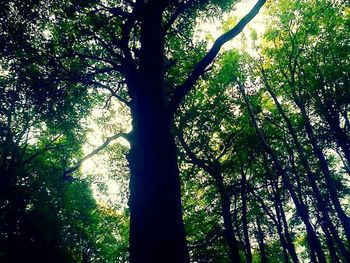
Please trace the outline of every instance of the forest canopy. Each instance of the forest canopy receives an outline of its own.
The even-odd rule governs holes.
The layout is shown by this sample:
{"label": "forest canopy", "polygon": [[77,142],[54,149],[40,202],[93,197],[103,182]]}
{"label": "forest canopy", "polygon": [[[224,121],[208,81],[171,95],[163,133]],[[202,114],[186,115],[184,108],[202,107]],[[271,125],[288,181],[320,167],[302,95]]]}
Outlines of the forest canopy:
{"label": "forest canopy", "polygon": [[253,1],[249,10],[243,13],[238,7],[243,4],[235,0],[63,0],[0,1],[0,262],[55,262],[59,263],[118,262],[145,263],[236,262],[294,262],[333,263],[350,262],[350,6],[348,1],[322,0],[305,0]]}

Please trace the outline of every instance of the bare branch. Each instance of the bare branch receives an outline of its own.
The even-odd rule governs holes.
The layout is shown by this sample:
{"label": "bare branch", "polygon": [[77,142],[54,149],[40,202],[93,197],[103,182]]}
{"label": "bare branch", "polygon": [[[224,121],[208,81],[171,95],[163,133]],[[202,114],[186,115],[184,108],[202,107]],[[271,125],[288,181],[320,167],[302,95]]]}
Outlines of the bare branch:
{"label": "bare branch", "polygon": [[115,135],[107,138],[105,142],[94,150],[85,156],[81,159],[73,166],[69,168],[64,171],[64,177],[66,177],[71,173],[79,169],[83,162],[100,152],[102,150],[106,148],[112,141],[117,139],[121,137],[127,138],[129,136],[125,133],[119,133]]}
{"label": "bare branch", "polygon": [[123,103],[127,106],[130,107],[131,102],[121,97],[117,92],[107,85],[105,85],[99,82],[95,81],[85,81],[82,83],[95,86],[96,88],[100,88],[105,89],[111,93],[111,95]]}
{"label": "bare branch", "polygon": [[193,87],[202,74],[204,73],[207,67],[211,64],[218,54],[222,46],[227,42],[237,36],[252,19],[256,16],[263,5],[265,4],[266,0],[259,0],[251,10],[245,17],[241,19],[239,23],[229,31],[222,35],[215,41],[213,45],[209,51],[201,60],[190,74],[183,84],[178,87],[175,91],[173,96],[169,104],[169,112],[171,118],[174,115],[182,102],[184,98]]}

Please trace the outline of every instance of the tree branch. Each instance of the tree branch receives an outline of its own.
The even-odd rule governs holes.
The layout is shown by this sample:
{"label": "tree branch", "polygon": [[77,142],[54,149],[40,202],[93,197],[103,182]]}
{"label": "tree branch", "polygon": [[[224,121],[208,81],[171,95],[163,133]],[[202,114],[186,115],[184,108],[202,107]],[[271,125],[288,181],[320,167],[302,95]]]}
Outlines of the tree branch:
{"label": "tree branch", "polygon": [[195,165],[202,169],[209,174],[213,174],[213,169],[207,164],[205,160],[199,159],[193,152],[190,148],[185,141],[182,133],[178,131],[177,133],[177,137],[179,141],[186,153],[190,159],[190,162]]}
{"label": "tree branch", "polygon": [[106,58],[101,57],[96,55],[90,54],[86,54],[77,52],[73,52],[69,54],[68,54],[58,57],[56,57],[56,59],[59,58],[78,57],[81,59],[89,59],[104,62],[109,64],[113,66],[117,66],[120,64],[118,64],[114,61],[112,59]]}
{"label": "tree branch", "polygon": [[137,0],[133,5],[133,9],[129,17],[122,26],[121,38],[117,41],[117,45],[119,46],[123,53],[124,57],[122,61],[122,71],[123,71],[130,90],[130,96],[133,97],[133,92],[137,86],[136,81],[137,83],[137,67],[135,63],[134,59],[129,46],[130,34],[142,10],[144,3],[142,0]]}
{"label": "tree branch", "polygon": [[214,43],[209,51],[201,60],[190,74],[183,84],[178,87],[175,91],[173,96],[169,103],[168,109],[170,117],[174,115],[182,102],[184,98],[193,87],[202,74],[204,73],[207,67],[211,64],[218,54],[222,46],[227,42],[237,36],[252,19],[256,16],[263,5],[265,4],[266,0],[259,0],[247,15],[243,18],[240,21],[236,26],[229,31],[220,36]]}
{"label": "tree branch", "polygon": [[235,133],[231,133],[223,142],[222,150],[221,151],[215,159],[218,163],[222,157],[229,151],[231,146],[232,146],[234,138],[236,137],[238,133],[236,131]]}
{"label": "tree branch", "polygon": [[92,85],[96,87],[96,88],[105,89],[111,93],[111,95],[121,102],[125,104],[125,105],[129,107],[131,106],[131,102],[120,96],[117,92],[119,90],[114,90],[110,87],[99,82],[95,81],[84,81],[83,83],[90,85]]}
{"label": "tree branch", "polygon": [[163,30],[163,34],[165,35],[168,31],[169,29],[180,15],[196,0],[187,0],[178,7],[170,17],[166,24],[164,25]]}
{"label": "tree branch", "polygon": [[95,155],[99,152],[107,147],[112,141],[117,139],[121,137],[127,138],[129,136],[125,133],[119,133],[115,135],[107,138],[105,142],[94,150],[85,156],[81,159],[73,166],[69,168],[64,171],[64,178],[65,178],[71,173],[79,169],[83,162]]}
{"label": "tree branch", "polygon": [[101,5],[103,9],[104,10],[108,12],[112,15],[114,16],[112,17],[124,18],[128,18],[130,15],[130,13],[126,11],[119,7],[109,7],[102,4]]}
{"label": "tree branch", "polygon": [[21,164],[23,165],[31,161],[41,155],[50,150],[56,149],[58,147],[56,146],[52,146],[53,143],[59,139],[62,135],[63,134],[60,134],[55,137],[47,144],[46,144],[44,148],[35,153],[27,158],[28,159],[23,160]]}

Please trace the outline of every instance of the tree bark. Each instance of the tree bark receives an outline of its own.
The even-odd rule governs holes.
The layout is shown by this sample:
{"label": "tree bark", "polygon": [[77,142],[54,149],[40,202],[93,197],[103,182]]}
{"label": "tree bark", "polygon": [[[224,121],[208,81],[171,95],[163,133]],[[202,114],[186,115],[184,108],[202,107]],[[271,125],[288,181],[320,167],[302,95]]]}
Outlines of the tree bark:
{"label": "tree bark", "polygon": [[171,129],[171,119],[166,111],[167,105],[163,80],[164,76],[163,70],[164,66],[164,52],[162,30],[162,19],[163,5],[157,1],[151,1],[142,12],[140,39],[141,44],[140,57],[140,63],[136,81],[131,74],[128,80],[129,92],[132,99],[131,103],[132,125],[133,129],[130,135],[131,148],[128,157],[130,168],[130,197],[129,201],[130,211],[130,263],[136,263],[169,262],[174,263],[180,263],[189,262],[189,257],[182,218],[180,183],[179,172],[177,162],[175,141]]}
{"label": "tree bark", "polygon": [[170,124],[164,118],[164,113],[159,105],[159,102],[151,101],[155,99],[143,97],[133,111],[133,130],[131,142],[131,148],[128,157],[131,175],[130,182],[130,198],[129,202],[130,208],[130,262],[134,263],[145,262],[172,262],[176,263],[189,262],[182,216],[180,186],[179,172],[176,159],[176,148],[173,136],[171,133]]}

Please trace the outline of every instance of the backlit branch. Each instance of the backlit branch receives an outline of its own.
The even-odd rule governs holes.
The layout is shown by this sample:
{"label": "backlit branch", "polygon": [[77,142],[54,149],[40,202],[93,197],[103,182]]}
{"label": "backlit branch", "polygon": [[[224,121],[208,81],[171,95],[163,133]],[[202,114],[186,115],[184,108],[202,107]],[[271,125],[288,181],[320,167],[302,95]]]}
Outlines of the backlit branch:
{"label": "backlit branch", "polygon": [[131,102],[127,100],[118,94],[117,91],[120,89],[118,88],[117,90],[113,90],[110,86],[103,84],[99,82],[93,81],[89,81],[91,82],[85,82],[85,84],[89,84],[95,86],[97,88],[105,89],[105,90],[109,91],[111,95],[121,102],[125,104],[126,106],[130,107]]}
{"label": "backlit branch", "polygon": [[71,173],[79,169],[84,161],[85,161],[98,153],[102,150],[106,148],[111,142],[121,137],[127,138],[128,137],[126,133],[119,133],[115,135],[107,138],[105,142],[94,150],[85,156],[81,159],[73,166],[69,168],[64,171],[64,177],[66,177]]}
{"label": "backlit branch", "polygon": [[245,17],[241,19],[239,23],[229,31],[220,36],[214,43],[209,51],[201,60],[190,74],[183,84],[178,87],[175,91],[173,96],[169,104],[169,111],[170,117],[174,115],[182,102],[184,98],[193,87],[202,74],[204,73],[207,67],[211,64],[218,54],[222,46],[227,42],[237,36],[252,19],[256,16],[263,5],[265,4],[266,0],[259,0],[251,10]]}

